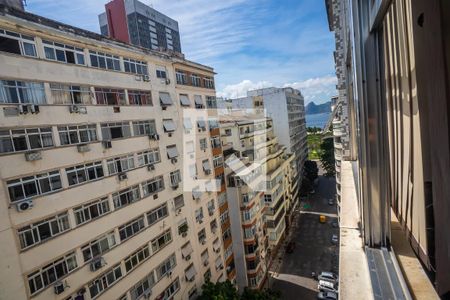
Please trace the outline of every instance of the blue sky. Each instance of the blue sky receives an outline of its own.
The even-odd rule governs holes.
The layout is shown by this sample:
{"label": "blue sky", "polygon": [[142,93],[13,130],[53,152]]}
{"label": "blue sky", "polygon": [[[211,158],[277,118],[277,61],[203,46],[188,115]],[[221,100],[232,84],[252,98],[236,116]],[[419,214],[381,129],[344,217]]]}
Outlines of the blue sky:
{"label": "blue sky", "polygon": [[[333,33],[329,32],[324,2],[323,0],[154,0],[143,0],[147,4],[151,4],[156,9],[178,21],[181,33],[182,50],[187,58],[213,67],[217,73],[216,84],[218,95],[228,97],[244,96],[247,90],[256,88],[272,86],[292,86],[301,90],[307,101],[326,102],[335,93],[335,81],[333,56],[334,42]],[[27,11],[92,31],[99,32],[97,14],[103,11],[106,0],[80,0],[76,1],[28,0]]]}

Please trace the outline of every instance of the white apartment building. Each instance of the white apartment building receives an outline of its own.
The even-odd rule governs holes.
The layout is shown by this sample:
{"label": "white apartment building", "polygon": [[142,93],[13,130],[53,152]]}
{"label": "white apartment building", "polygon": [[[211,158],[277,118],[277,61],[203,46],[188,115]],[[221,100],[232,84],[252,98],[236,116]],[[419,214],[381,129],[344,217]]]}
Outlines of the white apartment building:
{"label": "white apartment building", "polygon": [[[184,108],[203,108],[207,105],[214,105],[215,91],[210,82],[215,74],[211,68],[176,57],[129,45],[83,30],[15,9],[0,6],[0,181],[0,254],[0,299],[136,299],[144,297],[150,299],[189,299],[200,293],[201,286],[208,278],[212,281],[234,279],[234,263],[228,226],[221,223],[222,215],[228,214],[224,183],[219,192],[205,193],[185,192],[183,188],[183,127],[182,112]],[[222,158],[221,144],[212,146],[212,138],[219,136],[218,126],[207,126],[196,138],[197,167],[208,161],[211,165]],[[223,178],[223,167],[218,164],[213,171],[200,174],[201,178]],[[181,71],[189,72],[199,78],[199,85],[188,78],[182,82],[176,80]]]}
{"label": "white apartment building", "polygon": [[236,266],[236,281],[238,288],[242,289],[247,286],[256,289],[262,288],[266,277],[266,273],[271,260],[284,236],[286,225],[286,211],[292,208],[296,195],[293,191],[296,185],[294,178],[295,168],[294,154],[287,154],[285,148],[279,145],[273,130],[272,120],[264,117],[247,115],[243,116],[221,116],[220,125],[225,158],[227,163],[226,171],[227,193],[233,240],[233,247]]}

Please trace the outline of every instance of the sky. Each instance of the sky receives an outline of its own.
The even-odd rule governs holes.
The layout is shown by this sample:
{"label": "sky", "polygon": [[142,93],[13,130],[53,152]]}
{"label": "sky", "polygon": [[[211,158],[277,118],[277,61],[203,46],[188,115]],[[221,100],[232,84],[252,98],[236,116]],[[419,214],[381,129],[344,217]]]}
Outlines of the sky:
{"label": "sky", "polygon": [[[157,10],[178,21],[180,30],[182,51],[187,59],[213,67],[217,74],[215,78],[218,96],[233,98],[245,96],[248,90],[272,86],[281,87],[290,86],[301,90],[306,102],[322,103],[328,101],[335,93],[336,78],[334,72],[333,52],[334,48],[334,34],[329,32],[324,0],[142,0],[146,4],[150,4]],[[27,11],[91,31],[99,32],[97,15],[104,11],[104,5],[108,0],[27,0]]]}

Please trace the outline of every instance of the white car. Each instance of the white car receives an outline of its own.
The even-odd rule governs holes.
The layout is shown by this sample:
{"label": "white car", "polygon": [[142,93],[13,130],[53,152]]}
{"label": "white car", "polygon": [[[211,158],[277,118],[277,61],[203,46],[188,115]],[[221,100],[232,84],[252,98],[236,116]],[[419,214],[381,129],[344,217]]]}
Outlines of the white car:
{"label": "white car", "polygon": [[337,300],[338,298],[338,297],[337,293],[331,292],[319,292],[317,296],[317,299],[324,300]]}
{"label": "white car", "polygon": [[332,282],[321,280],[319,280],[318,289],[321,292],[332,292],[337,293],[338,291],[338,289],[337,284],[336,284]]}
{"label": "white car", "polygon": [[337,244],[338,242],[338,238],[337,234],[333,234],[332,237],[331,241],[333,245],[334,244]]}
{"label": "white car", "polygon": [[331,272],[321,272],[318,276],[317,280],[318,279],[320,281],[328,281],[333,283],[337,283],[338,281],[338,276],[335,274]]}

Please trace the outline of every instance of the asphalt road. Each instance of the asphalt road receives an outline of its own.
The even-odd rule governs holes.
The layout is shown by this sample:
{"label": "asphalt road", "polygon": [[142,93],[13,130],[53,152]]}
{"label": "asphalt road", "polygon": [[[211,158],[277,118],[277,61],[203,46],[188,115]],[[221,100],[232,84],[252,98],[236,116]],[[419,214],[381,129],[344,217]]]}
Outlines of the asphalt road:
{"label": "asphalt road", "polygon": [[[285,241],[285,244],[290,241],[295,241],[296,245],[294,252],[290,254],[284,252],[284,246],[278,253],[278,261],[272,265],[270,283],[272,289],[281,291],[282,299],[292,300],[303,299],[316,299],[317,295],[317,281],[311,278],[311,272],[319,273],[322,271],[329,271],[338,272],[338,247],[332,245],[331,240],[332,234],[338,234],[339,229],[331,226],[332,221],[337,221],[337,216],[336,205],[332,206],[328,205],[328,199],[335,198],[335,179],[319,176],[319,181],[316,187],[316,193],[309,196],[306,201],[301,202],[300,211],[296,212],[291,230]],[[323,224],[319,222],[319,214],[327,215],[327,222]]]}

